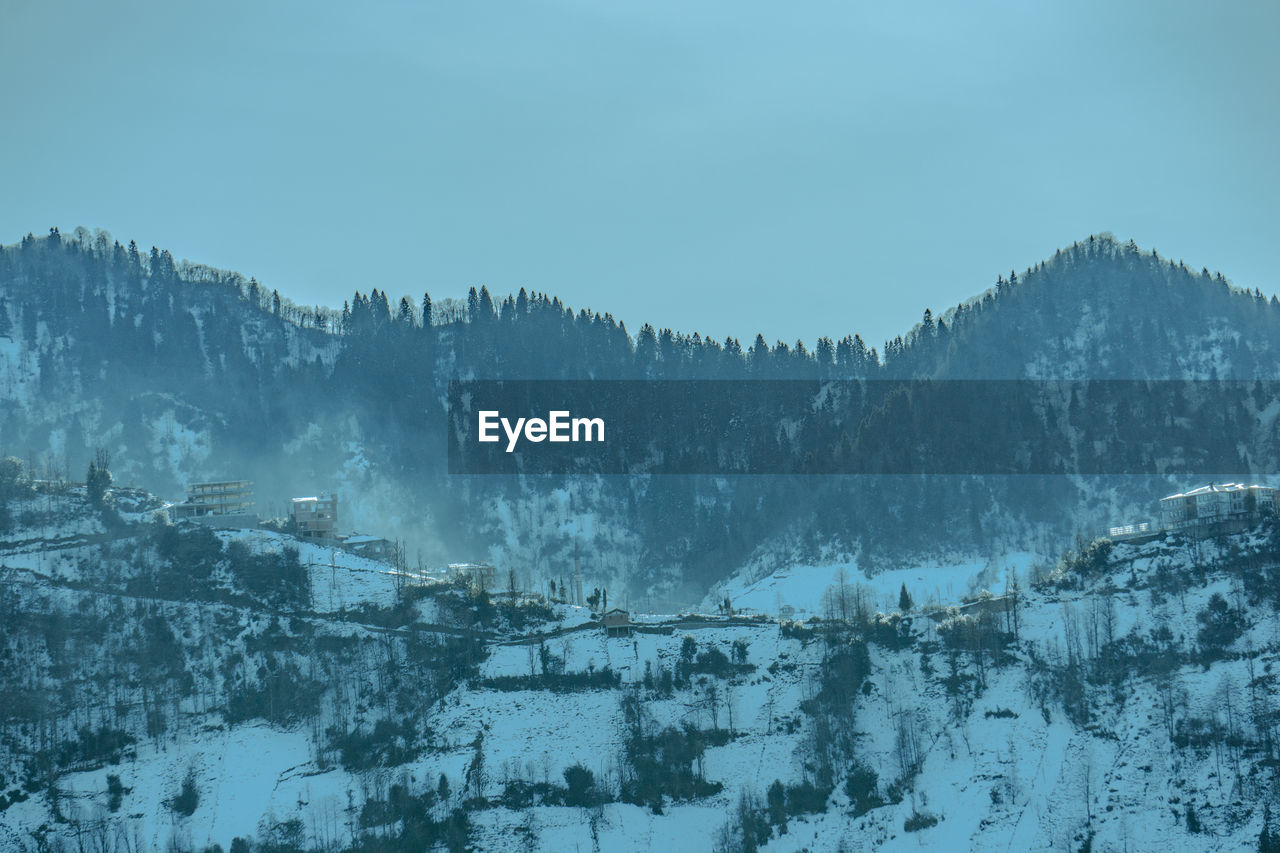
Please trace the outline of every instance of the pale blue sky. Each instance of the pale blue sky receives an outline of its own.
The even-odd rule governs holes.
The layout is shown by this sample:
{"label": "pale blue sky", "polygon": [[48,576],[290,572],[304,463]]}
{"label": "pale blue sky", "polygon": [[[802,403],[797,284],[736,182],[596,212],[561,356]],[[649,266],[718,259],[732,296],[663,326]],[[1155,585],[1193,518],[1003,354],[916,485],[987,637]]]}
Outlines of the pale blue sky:
{"label": "pale blue sky", "polygon": [[906,330],[927,306],[939,311],[1090,233],[1105,230],[1270,293],[1277,288],[1280,109],[1280,3],[765,2],[612,2],[323,4],[9,2],[0,16],[1,128],[0,241],[80,224],[253,276],[299,302],[338,305],[355,289],[456,297],[483,283],[499,295],[523,286],[560,295],[571,305],[611,311],[634,332],[643,321],[716,336],[804,338],[860,332],[873,344]]}

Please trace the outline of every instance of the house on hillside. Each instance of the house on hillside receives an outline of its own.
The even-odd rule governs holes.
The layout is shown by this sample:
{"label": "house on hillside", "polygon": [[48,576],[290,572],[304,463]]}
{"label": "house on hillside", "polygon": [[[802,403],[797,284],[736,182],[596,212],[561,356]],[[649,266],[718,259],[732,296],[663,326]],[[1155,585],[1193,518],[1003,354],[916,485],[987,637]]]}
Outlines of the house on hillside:
{"label": "house on hillside", "polygon": [[458,563],[449,565],[449,570],[454,576],[465,580],[470,588],[477,591],[481,590],[494,591],[497,585],[497,571],[494,566],[482,563]]}
{"label": "house on hillside", "polygon": [[1223,526],[1232,527],[1254,523],[1263,516],[1277,514],[1277,490],[1270,487],[1237,483],[1218,484],[1211,483],[1186,492],[1168,496],[1160,500],[1160,515],[1162,528],[1172,531],[1183,531],[1199,534],[1221,530]]}
{"label": "house on hillside", "polygon": [[608,637],[623,637],[630,636],[632,627],[629,616],[629,612],[621,608],[612,608],[604,614],[601,621]]}
{"label": "house on hillside", "polygon": [[356,533],[341,539],[341,544],[344,549],[359,555],[375,559],[386,560],[394,555],[395,545],[390,540],[370,535]]}
{"label": "house on hillside", "polygon": [[295,525],[298,537],[305,539],[333,540],[337,538],[338,518],[338,495],[323,494],[317,497],[300,497],[292,499],[289,510],[290,521]]}
{"label": "house on hillside", "polygon": [[214,528],[249,528],[258,526],[259,520],[253,509],[253,482],[237,480],[189,484],[186,489],[186,498],[182,503],[169,505],[167,509],[173,520],[186,520]]}

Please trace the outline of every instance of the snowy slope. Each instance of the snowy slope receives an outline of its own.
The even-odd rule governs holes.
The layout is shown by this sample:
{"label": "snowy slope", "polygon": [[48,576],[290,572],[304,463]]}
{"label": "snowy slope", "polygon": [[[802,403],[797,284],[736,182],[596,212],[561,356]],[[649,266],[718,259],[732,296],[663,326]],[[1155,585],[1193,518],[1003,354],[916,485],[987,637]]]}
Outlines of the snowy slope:
{"label": "snowy slope", "polygon": [[[147,593],[128,569],[148,552],[154,529],[107,527],[70,493],[46,529],[19,528],[0,542],[0,579],[5,585],[4,649],[24,650],[26,665],[0,668],[3,696],[47,685],[78,699],[63,721],[29,722],[12,705],[0,730],[0,847],[36,850],[38,839],[104,839],[104,850],[126,838],[139,850],[228,848],[234,838],[289,838],[287,849],[341,849],[362,837],[395,838],[401,824],[368,817],[396,786],[432,798],[443,775],[452,792],[427,808],[434,819],[465,812],[474,849],[733,849],[743,802],[763,815],[770,785],[795,788],[833,774],[818,803],[766,822],[766,850],[1068,849],[1233,850],[1256,848],[1273,779],[1280,627],[1275,587],[1276,535],[1256,533],[1203,542],[1169,540],[1115,547],[1098,566],[1071,556],[1052,572],[1018,554],[997,568],[976,564],[844,576],[844,584],[869,590],[867,611],[833,624],[830,604],[841,592],[838,566],[784,570],[729,593],[737,604],[765,612],[779,599],[821,617],[796,626],[770,618],[644,615],[632,636],[607,637],[583,608],[472,596],[452,585],[397,578],[392,567],[266,531],[217,533],[223,552],[237,541],[263,557],[295,549],[310,581],[308,605],[259,603],[230,582],[180,600]],[[694,798],[662,797],[660,807],[621,801],[632,779],[630,703],[637,703],[647,732],[692,731],[707,741],[695,768],[716,790]],[[291,664],[316,687],[303,707],[234,713],[236,695]],[[133,739],[114,758],[69,760],[33,777],[27,768],[86,726],[119,728]],[[398,757],[360,767],[375,741],[345,756],[337,745],[344,730],[367,736],[380,721],[411,724]],[[510,804],[509,793],[527,783],[562,798],[567,771],[577,765],[593,774],[595,805]],[[124,660],[160,616],[174,634],[135,669],[118,669],[91,650],[105,642]],[[855,765],[874,771],[873,805],[860,814],[846,784]],[[866,667],[850,682],[831,678],[833,661],[865,652]],[[105,636],[54,641],[58,614]],[[121,711],[118,703],[156,704],[165,722],[150,734],[141,714]],[[166,653],[190,676],[189,689],[156,667]],[[189,816],[173,807],[188,777],[198,796]],[[125,790],[117,811],[111,808],[107,777],[119,776]],[[907,614],[893,614],[904,583],[918,604]],[[710,664],[682,679],[680,669],[703,656]],[[846,687],[849,698],[824,706],[822,697]],[[848,725],[847,743],[823,727]],[[1214,612],[1225,633],[1205,633]],[[1022,595],[1001,600],[1006,581]],[[972,598],[984,586],[998,597]],[[665,690],[660,674],[678,674]]]}

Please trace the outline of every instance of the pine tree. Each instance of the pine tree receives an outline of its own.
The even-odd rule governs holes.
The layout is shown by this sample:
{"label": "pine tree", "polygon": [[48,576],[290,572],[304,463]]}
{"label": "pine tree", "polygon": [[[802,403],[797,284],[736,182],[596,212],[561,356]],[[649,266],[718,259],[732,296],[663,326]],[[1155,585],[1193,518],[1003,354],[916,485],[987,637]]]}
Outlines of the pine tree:
{"label": "pine tree", "polygon": [[755,341],[748,352],[748,359],[751,372],[757,376],[763,376],[768,370],[770,358],[770,351],[767,343],[762,334],[757,334]]}
{"label": "pine tree", "polygon": [[369,299],[357,291],[353,295],[350,307],[350,319],[349,324],[350,334],[357,336],[366,334],[370,331],[371,319],[370,321]]}
{"label": "pine tree", "polygon": [[658,347],[656,330],[647,322],[642,328],[637,338],[635,354],[637,366],[642,373],[651,369],[657,358]]}
{"label": "pine tree", "polygon": [[101,449],[97,452],[95,460],[90,461],[86,477],[86,494],[91,505],[95,507],[102,507],[105,501],[107,490],[111,487],[113,479],[109,469],[109,455]]}
{"label": "pine tree", "polygon": [[1280,837],[1273,833],[1271,827],[1271,812],[1270,805],[1268,802],[1264,809],[1263,823],[1259,839],[1259,853],[1280,853]]}
{"label": "pine tree", "polygon": [[162,250],[160,255],[161,261],[161,277],[164,282],[172,282],[177,281],[177,271],[175,262],[171,253],[167,250]]}
{"label": "pine tree", "polygon": [[900,591],[898,606],[899,612],[906,613],[913,609],[914,604],[913,600],[904,583],[903,582]]}
{"label": "pine tree", "polygon": [[472,743],[473,753],[472,759],[466,771],[465,783],[474,799],[481,799],[483,795],[487,779],[485,771],[484,748],[484,730],[478,730],[475,738]]}
{"label": "pine tree", "polygon": [[439,778],[437,788],[437,795],[441,804],[447,804],[451,794],[450,786],[447,775],[442,772]]}
{"label": "pine tree", "polygon": [[835,355],[835,361],[842,371],[846,373],[851,373],[855,365],[853,337],[846,335],[836,344]]}
{"label": "pine tree", "polygon": [[823,337],[818,340],[816,347],[816,359],[820,375],[823,379],[829,376],[836,360],[836,350],[835,345],[830,337]]}
{"label": "pine tree", "polygon": [[1203,827],[1193,803],[1188,803],[1186,808],[1185,817],[1185,821],[1188,832],[1198,834],[1202,831]]}
{"label": "pine tree", "polygon": [[785,789],[781,781],[776,779],[767,790],[766,799],[770,823],[779,827],[781,833],[785,834],[787,830],[787,819]]}
{"label": "pine tree", "polygon": [[421,309],[422,327],[429,330],[433,324],[433,306],[429,293],[424,292]]}
{"label": "pine tree", "polygon": [[801,339],[797,339],[792,351],[794,361],[798,370],[807,372],[813,358],[805,346]]}
{"label": "pine tree", "polygon": [[384,332],[390,326],[391,318],[389,304],[385,292],[374,289],[370,298],[370,307],[372,314],[373,331],[377,334]]}

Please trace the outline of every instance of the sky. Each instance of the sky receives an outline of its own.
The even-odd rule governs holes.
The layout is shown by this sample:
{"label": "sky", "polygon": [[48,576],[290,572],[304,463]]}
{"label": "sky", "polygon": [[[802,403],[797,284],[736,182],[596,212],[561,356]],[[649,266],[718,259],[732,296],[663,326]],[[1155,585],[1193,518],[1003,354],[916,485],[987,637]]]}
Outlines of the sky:
{"label": "sky", "polygon": [[570,306],[610,312],[634,333],[643,322],[706,335],[795,340],[859,333],[872,345],[908,330],[927,307],[938,313],[1092,233],[1109,232],[1269,294],[1277,290],[1280,106],[1280,4],[1265,2],[878,2],[713,3],[547,0],[537,3],[75,3],[9,0],[1,22],[0,242],[81,225],[170,250],[175,257],[240,271],[302,304],[340,305],[355,290],[461,298],[472,285],[503,295],[523,287],[558,295]]}

